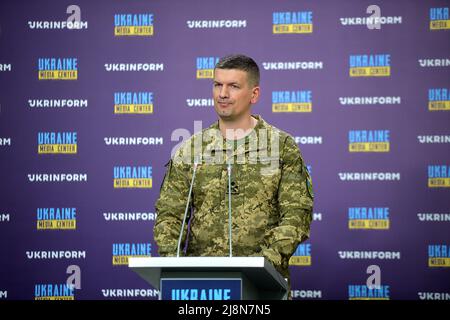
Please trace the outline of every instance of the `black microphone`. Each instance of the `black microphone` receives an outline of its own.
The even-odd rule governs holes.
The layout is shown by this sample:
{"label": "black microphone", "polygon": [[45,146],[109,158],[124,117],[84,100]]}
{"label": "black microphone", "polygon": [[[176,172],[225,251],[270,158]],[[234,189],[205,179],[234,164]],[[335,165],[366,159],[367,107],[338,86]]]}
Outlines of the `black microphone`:
{"label": "black microphone", "polygon": [[198,161],[197,156],[194,160],[193,174],[192,177],[190,184],[188,197],[185,210],[181,228],[177,246],[177,257],[179,257],[180,249],[184,227],[186,222],[187,214],[189,207],[190,200],[192,192],[192,190],[195,178],[197,168],[198,164]]}

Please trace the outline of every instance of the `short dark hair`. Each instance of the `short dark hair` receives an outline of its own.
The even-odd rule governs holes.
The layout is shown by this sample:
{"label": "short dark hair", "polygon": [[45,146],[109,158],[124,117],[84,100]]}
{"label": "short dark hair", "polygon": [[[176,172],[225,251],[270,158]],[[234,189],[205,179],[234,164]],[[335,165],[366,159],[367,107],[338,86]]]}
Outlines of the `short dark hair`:
{"label": "short dark hair", "polygon": [[255,61],[251,58],[247,56],[240,54],[231,54],[233,55],[228,55],[219,59],[218,63],[216,64],[215,69],[234,69],[241,70],[247,72],[250,84],[259,85],[260,77],[259,67]]}

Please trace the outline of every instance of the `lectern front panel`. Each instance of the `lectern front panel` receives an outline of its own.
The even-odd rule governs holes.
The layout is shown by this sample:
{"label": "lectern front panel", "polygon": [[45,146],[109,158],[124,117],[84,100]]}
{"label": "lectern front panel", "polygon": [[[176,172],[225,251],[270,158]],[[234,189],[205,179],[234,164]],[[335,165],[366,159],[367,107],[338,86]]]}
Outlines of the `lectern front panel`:
{"label": "lectern front panel", "polygon": [[242,300],[242,280],[238,278],[225,278],[227,279],[219,278],[161,278],[160,287],[160,298],[163,300]]}

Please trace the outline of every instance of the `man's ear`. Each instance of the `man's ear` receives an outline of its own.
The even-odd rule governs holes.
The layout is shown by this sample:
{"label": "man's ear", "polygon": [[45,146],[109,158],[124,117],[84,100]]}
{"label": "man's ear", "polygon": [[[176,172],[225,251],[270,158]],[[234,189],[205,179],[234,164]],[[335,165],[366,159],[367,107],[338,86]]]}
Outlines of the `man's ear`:
{"label": "man's ear", "polygon": [[260,88],[259,86],[255,86],[252,90],[252,96],[250,102],[253,104],[257,103],[257,102],[259,99],[260,92]]}

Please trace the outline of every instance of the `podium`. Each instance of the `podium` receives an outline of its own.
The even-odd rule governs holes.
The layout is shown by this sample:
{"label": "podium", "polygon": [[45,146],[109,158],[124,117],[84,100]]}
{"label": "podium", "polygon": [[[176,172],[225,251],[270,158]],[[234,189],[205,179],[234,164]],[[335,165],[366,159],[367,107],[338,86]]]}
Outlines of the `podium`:
{"label": "podium", "polygon": [[261,257],[135,257],[129,257],[129,267],[160,292],[159,298],[163,300],[287,300],[288,288],[288,283],[266,258]]}

